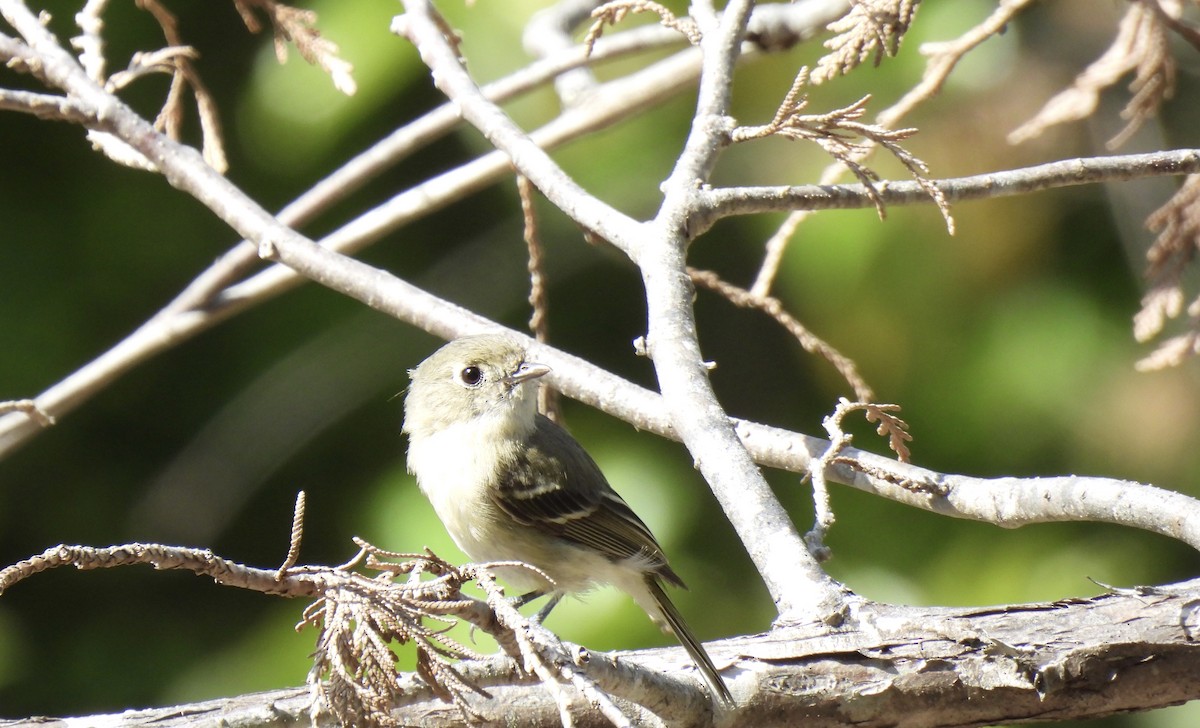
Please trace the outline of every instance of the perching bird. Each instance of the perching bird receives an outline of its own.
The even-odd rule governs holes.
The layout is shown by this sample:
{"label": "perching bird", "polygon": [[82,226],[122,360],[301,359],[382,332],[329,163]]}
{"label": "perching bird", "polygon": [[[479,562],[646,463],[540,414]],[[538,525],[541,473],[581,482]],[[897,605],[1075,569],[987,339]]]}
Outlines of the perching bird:
{"label": "perching bird", "polygon": [[496,570],[514,588],[531,590],[520,600],[522,604],[546,594],[551,598],[538,617],[543,618],[565,593],[581,592],[604,582],[623,590],[666,631],[672,631],[693,660],[711,691],[729,704],[734,700],[714,664],[664,591],[663,582],[684,587],[649,529],[610,485],[594,461],[570,434],[537,411],[537,380],[551,370],[547,366],[525,360],[526,350],[516,338],[502,335],[482,335],[461,338],[446,344],[410,372],[411,384],[406,397],[403,431],[409,436],[408,467],[456,543],[474,561],[520,561],[540,569],[553,583],[531,570],[512,566]]}

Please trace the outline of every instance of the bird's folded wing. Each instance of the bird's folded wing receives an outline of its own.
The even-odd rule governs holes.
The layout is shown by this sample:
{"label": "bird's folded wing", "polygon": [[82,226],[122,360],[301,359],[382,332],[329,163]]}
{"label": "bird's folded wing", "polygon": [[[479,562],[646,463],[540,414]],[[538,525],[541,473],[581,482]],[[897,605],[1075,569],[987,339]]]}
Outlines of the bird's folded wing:
{"label": "bird's folded wing", "polygon": [[661,548],[649,529],[607,482],[599,468],[582,447],[563,429],[546,418],[539,416],[536,430],[492,491],[492,496],[498,507],[515,520],[598,552],[615,561],[636,557],[644,559],[649,570],[673,583],[682,584],[669,566]]}

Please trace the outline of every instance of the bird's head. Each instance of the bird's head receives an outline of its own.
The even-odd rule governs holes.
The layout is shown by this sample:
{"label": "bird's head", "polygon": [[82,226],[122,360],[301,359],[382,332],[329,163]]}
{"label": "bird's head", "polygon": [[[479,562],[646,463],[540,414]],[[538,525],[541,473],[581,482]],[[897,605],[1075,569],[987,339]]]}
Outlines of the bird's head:
{"label": "bird's head", "polygon": [[409,372],[411,381],[405,400],[404,432],[410,435],[433,434],[453,424],[464,423],[479,418],[495,418],[532,426],[537,409],[536,400],[537,380],[551,370],[548,366],[527,361],[525,348],[517,338],[501,334],[485,334],[456,339],[446,344]]}

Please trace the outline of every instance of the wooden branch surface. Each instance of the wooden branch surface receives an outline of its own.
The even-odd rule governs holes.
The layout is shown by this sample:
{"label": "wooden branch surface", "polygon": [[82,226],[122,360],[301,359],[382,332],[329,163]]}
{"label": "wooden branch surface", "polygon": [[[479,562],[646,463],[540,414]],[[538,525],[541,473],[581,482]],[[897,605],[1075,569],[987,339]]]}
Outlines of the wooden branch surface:
{"label": "wooden branch surface", "polygon": [[[820,624],[782,625],[767,633],[708,644],[719,667],[737,665],[725,672],[739,701],[738,725],[827,727],[853,725],[860,728],[990,725],[1023,720],[1082,719],[1200,699],[1200,650],[1194,638],[1200,628],[1200,579],[1171,586],[1124,590],[1086,599],[1008,606],[956,608],[905,607],[873,604],[862,606],[837,630]],[[307,688],[291,688],[185,705],[74,719],[37,718],[0,721],[0,728],[62,728],[82,724],[121,728],[217,725],[236,727],[309,725]],[[561,726],[553,697],[538,684],[489,687],[494,699],[474,698],[474,706],[489,724],[514,721],[527,726]],[[431,726],[462,725],[462,715],[452,706],[438,700],[417,680],[401,675],[410,699],[395,712],[404,723]],[[681,649],[668,648],[611,654],[655,669],[690,670]],[[604,717],[577,699],[572,708],[576,726],[605,726]],[[475,678],[507,673],[508,667],[492,662],[465,665]],[[675,725],[668,706],[646,719]],[[317,725],[333,725],[326,716]]]}

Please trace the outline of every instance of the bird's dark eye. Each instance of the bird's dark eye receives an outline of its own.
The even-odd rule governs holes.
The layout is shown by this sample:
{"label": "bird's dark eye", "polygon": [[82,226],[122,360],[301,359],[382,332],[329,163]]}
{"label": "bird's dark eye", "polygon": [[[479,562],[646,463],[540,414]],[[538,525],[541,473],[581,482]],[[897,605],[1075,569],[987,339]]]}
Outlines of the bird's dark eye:
{"label": "bird's dark eye", "polygon": [[479,385],[483,378],[482,370],[476,366],[467,366],[461,370],[459,375],[462,382],[468,386],[474,387]]}

